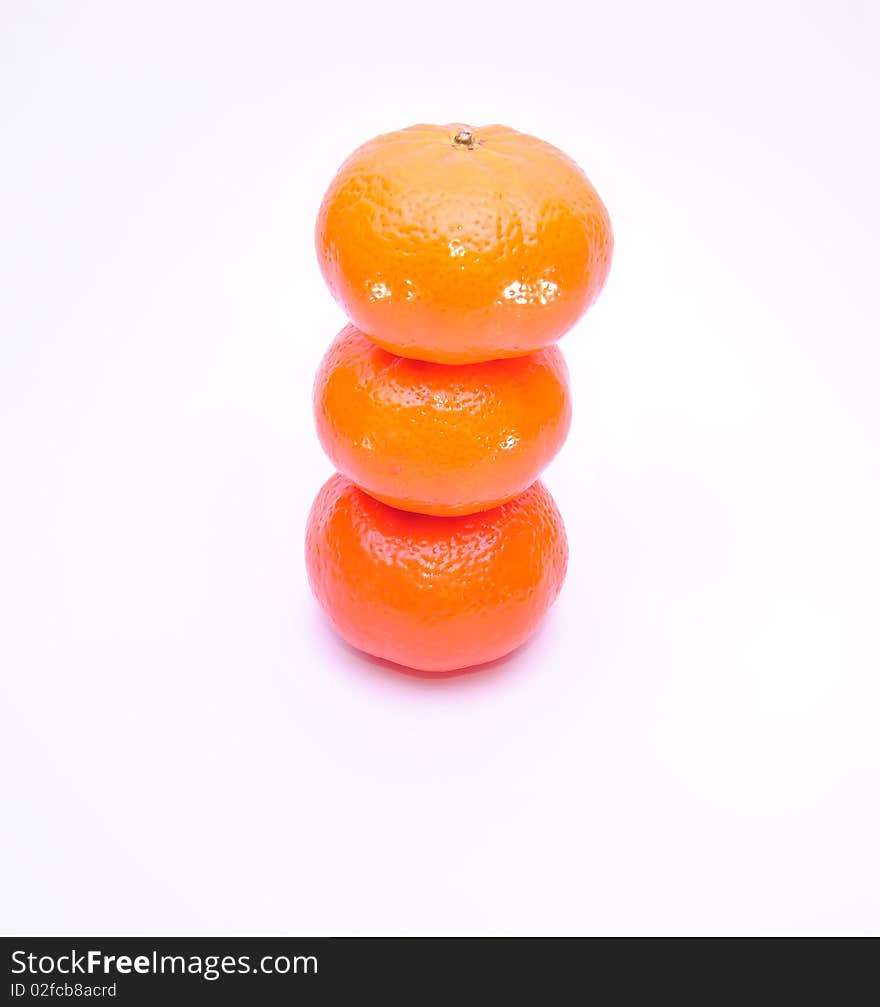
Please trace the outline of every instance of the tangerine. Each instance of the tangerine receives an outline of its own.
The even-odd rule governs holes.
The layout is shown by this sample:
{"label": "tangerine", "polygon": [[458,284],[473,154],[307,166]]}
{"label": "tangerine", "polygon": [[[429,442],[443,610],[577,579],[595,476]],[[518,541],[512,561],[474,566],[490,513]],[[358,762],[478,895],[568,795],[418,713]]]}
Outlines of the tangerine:
{"label": "tangerine", "polygon": [[557,596],[566,573],[567,543],[562,520],[549,492],[538,481],[513,501],[479,514],[451,517],[422,515],[389,507],[357,488],[350,480],[337,473],[324,484],[313,504],[307,524],[306,557],[309,579],[317,600],[341,636],[355,648],[411,669],[436,673],[460,670],[497,659],[521,645],[534,631]]}
{"label": "tangerine", "polygon": [[319,438],[333,465],[378,500],[399,508],[434,515],[466,514],[496,506],[524,491],[538,477],[563,444],[570,425],[571,409],[567,370],[561,351],[554,346],[523,357],[453,367],[395,356],[376,345],[352,325],[347,325],[339,334],[321,363],[315,382],[314,411]]}
{"label": "tangerine", "polygon": [[613,239],[608,213],[596,191],[581,169],[557,147],[499,124],[476,128],[457,123],[446,125],[418,125],[374,138],[356,150],[343,164],[324,197],[316,224],[316,246],[321,269],[332,293],[354,324],[384,348],[399,355],[443,363],[464,363],[523,355],[551,344],[570,329],[599,294],[610,267]]}

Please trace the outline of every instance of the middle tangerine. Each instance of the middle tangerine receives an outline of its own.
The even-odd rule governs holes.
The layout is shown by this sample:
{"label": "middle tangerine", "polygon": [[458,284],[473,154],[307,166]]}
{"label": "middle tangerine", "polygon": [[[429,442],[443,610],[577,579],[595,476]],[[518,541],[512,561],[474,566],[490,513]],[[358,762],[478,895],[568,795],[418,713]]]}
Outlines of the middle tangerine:
{"label": "middle tangerine", "polygon": [[532,484],[561,447],[570,427],[571,409],[567,369],[560,351],[552,346],[527,356],[454,366],[400,357],[385,351],[350,324],[340,332],[321,363],[314,386],[315,420],[321,444],[336,468],[373,497],[392,506],[431,515],[462,515],[484,510],[509,501]]}

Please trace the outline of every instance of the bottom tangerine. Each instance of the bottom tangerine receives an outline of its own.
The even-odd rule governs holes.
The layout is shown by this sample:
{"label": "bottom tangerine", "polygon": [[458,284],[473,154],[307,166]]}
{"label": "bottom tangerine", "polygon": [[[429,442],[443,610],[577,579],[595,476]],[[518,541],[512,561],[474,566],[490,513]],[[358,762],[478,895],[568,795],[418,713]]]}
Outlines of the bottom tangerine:
{"label": "bottom tangerine", "polygon": [[463,516],[439,517],[398,510],[372,498],[338,473],[321,488],[309,514],[306,536],[306,559],[309,579],[316,598],[341,636],[355,648],[411,669],[436,673],[460,670],[494,660],[516,649],[533,633],[558,594],[565,576],[568,551],[563,521],[549,492],[538,481],[511,502],[484,512]]}

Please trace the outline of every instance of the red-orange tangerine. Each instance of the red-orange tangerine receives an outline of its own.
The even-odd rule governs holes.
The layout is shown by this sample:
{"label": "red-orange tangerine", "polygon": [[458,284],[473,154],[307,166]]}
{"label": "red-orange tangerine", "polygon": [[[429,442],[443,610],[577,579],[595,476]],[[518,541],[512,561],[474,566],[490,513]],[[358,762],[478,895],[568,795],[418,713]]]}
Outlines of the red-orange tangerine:
{"label": "red-orange tangerine", "polygon": [[306,536],[306,559],[309,579],[317,600],[341,636],[356,648],[410,669],[438,673],[464,669],[497,659],[517,648],[533,633],[558,594],[566,573],[567,544],[563,522],[551,497],[540,481],[505,505],[476,514],[453,517],[428,516],[391,508],[368,495],[337,473],[320,490],[309,515]]}

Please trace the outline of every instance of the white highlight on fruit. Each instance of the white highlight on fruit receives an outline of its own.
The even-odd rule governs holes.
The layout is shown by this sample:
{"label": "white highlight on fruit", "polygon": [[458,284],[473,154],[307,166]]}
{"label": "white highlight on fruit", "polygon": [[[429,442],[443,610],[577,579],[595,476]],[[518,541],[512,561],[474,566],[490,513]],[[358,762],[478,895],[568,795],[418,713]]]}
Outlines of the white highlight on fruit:
{"label": "white highlight on fruit", "polygon": [[546,304],[555,299],[558,293],[558,285],[554,282],[543,278],[533,283],[528,281],[515,281],[507,286],[503,292],[505,298],[519,304],[529,304],[533,303]]}
{"label": "white highlight on fruit", "polygon": [[508,434],[506,438],[498,444],[501,450],[510,450],[515,448],[519,440],[514,434]]}

